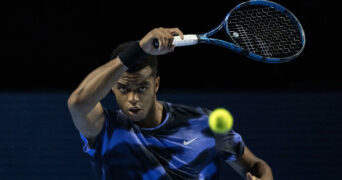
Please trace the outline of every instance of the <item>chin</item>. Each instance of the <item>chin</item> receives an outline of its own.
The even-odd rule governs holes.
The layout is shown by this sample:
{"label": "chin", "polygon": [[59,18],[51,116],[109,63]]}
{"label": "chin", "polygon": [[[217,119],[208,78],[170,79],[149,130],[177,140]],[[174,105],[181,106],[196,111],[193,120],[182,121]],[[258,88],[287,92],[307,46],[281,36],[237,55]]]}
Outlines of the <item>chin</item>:
{"label": "chin", "polygon": [[126,113],[127,117],[134,122],[139,122],[145,119],[145,116],[141,115],[131,115],[128,113]]}
{"label": "chin", "polygon": [[141,117],[133,117],[129,116],[129,119],[133,121],[134,122],[139,122],[143,120],[145,118]]}

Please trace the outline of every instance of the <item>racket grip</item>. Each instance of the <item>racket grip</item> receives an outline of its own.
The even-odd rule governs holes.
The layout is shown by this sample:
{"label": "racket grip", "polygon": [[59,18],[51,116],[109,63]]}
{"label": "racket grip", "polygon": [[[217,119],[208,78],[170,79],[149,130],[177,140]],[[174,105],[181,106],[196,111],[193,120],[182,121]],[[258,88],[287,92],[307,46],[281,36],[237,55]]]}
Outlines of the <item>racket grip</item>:
{"label": "racket grip", "polygon": [[[180,39],[182,38],[179,36],[174,36],[174,39],[172,45],[177,46],[175,47],[182,46],[187,46],[194,45],[198,43],[198,39],[199,39],[197,35],[195,34],[190,34],[188,35],[184,35],[184,39]],[[152,43],[153,43],[153,47],[156,49],[160,48],[159,47],[159,43],[158,39],[154,39]]]}
{"label": "racket grip", "polygon": [[199,39],[197,35],[195,34],[187,34],[189,35],[184,35],[184,40],[183,38],[182,40],[180,36],[174,36],[174,39],[172,44],[177,47],[180,46],[187,46],[194,45],[198,43],[198,39]]}

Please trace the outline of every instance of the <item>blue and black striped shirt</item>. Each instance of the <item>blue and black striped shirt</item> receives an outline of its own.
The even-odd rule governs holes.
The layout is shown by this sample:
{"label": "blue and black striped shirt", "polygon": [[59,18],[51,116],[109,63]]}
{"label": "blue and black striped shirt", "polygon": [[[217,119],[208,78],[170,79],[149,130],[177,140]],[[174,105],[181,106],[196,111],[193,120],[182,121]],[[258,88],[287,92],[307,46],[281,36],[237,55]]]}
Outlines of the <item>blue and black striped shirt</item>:
{"label": "blue and black striped shirt", "polygon": [[229,140],[229,146],[225,152],[218,152],[215,146],[215,138],[208,125],[208,117],[210,110],[203,108],[197,108],[165,102],[161,102],[166,110],[166,117],[161,124],[153,128],[142,128],[137,125],[128,119],[120,110],[116,111],[105,109],[105,123],[92,148],[88,144],[87,140],[81,133],[80,136],[84,143],[83,151],[89,155],[91,163],[99,179],[216,179],[218,174],[220,157],[226,162],[239,158],[243,153],[244,143],[240,135],[236,133],[232,130],[226,135]]}

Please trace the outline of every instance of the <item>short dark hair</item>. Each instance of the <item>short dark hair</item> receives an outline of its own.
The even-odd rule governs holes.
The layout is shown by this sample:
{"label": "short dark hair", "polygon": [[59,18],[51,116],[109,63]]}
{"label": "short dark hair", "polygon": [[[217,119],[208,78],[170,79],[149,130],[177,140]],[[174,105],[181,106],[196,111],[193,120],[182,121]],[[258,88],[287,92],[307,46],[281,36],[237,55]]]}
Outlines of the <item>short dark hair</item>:
{"label": "short dark hair", "polygon": [[[148,66],[150,66],[152,70],[152,74],[155,78],[157,76],[158,72],[158,61],[157,56],[147,54],[149,55],[146,56],[142,59],[127,70],[127,72],[131,73],[135,73]],[[135,43],[135,41],[129,41],[118,45],[112,52],[110,58],[113,59],[117,57],[119,53],[123,51],[129,47],[133,43]]]}

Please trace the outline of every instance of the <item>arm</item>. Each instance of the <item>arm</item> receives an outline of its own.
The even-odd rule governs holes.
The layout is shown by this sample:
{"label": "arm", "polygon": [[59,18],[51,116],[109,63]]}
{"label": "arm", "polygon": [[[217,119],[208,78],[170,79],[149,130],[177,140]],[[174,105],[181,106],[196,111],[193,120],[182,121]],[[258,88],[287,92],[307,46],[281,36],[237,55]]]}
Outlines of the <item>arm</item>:
{"label": "arm", "polygon": [[260,180],[258,179],[265,180],[273,180],[272,170],[271,169],[269,165],[264,161],[258,158],[245,146],[243,155],[238,160],[230,162],[227,163],[242,176],[246,176],[246,180]]}
{"label": "arm", "polygon": [[96,69],[88,75],[74,91],[71,95],[68,100],[68,107],[72,117],[74,123],[77,129],[89,140],[89,144],[93,144],[92,143],[101,130],[104,123],[104,115],[103,111],[102,106],[100,102],[108,93],[119,78],[127,69],[122,63],[119,58],[115,58],[104,65]]}
{"label": "arm", "polygon": [[[75,125],[78,130],[89,140],[90,147],[102,129],[104,122],[104,114],[102,106],[100,102],[108,93],[124,72],[128,69],[125,65],[126,60],[119,57],[117,57],[96,69],[89,74],[73,92],[68,99],[68,107]],[[145,53],[156,55],[166,54],[172,51],[174,47],[170,45],[173,39],[173,35],[183,35],[181,31],[177,28],[168,29],[162,28],[152,30],[148,33],[139,41],[139,45]],[[154,49],[152,43],[155,38],[160,42],[160,49]],[[130,63],[133,61],[130,58]]]}

